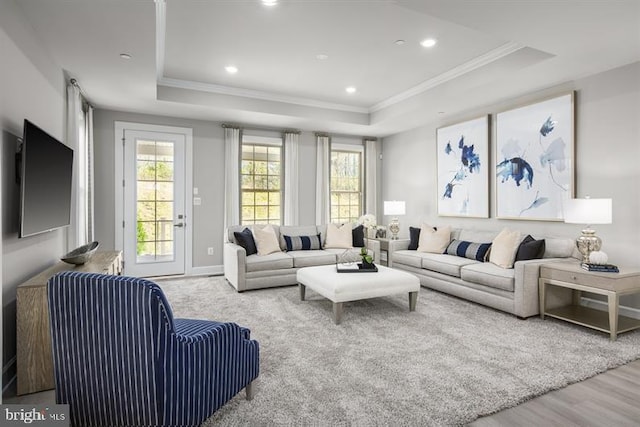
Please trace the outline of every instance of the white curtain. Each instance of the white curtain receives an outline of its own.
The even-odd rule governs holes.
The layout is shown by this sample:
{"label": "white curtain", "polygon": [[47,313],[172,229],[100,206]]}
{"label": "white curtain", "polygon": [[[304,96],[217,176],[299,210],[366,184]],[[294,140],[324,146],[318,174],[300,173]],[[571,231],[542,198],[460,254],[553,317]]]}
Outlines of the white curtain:
{"label": "white curtain", "polygon": [[225,126],[225,206],[224,225],[225,229],[230,226],[240,224],[240,187],[239,183],[240,177],[240,156],[241,132],[239,128],[235,127]]}
{"label": "white curtain", "polygon": [[316,134],[317,146],[316,186],[316,224],[327,224],[330,220],[330,137],[322,134]]}
{"label": "white curtain", "polygon": [[74,150],[72,200],[71,218],[70,225],[67,231],[67,249],[71,250],[88,243],[93,237],[93,129],[92,109],[90,107],[86,113],[83,109],[83,99],[79,87],[70,83],[67,87],[67,145]]}
{"label": "white curtain", "polygon": [[372,214],[377,217],[377,188],[376,184],[377,178],[377,163],[378,159],[377,146],[377,141],[374,139],[364,139],[365,149],[365,213]]}
{"label": "white curtain", "polygon": [[283,225],[299,225],[299,220],[298,197],[299,192],[298,179],[298,151],[299,133],[286,131],[284,133],[284,218]]}

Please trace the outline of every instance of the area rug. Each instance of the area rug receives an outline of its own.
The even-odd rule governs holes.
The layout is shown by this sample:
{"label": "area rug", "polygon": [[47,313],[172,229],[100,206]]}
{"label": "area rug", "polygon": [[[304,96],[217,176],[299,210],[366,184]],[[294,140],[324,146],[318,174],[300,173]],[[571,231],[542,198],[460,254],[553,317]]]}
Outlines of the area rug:
{"label": "area rug", "polygon": [[341,325],[333,324],[331,302],[307,289],[307,301],[300,301],[297,286],[238,293],[220,277],[159,280],[177,317],[231,321],[250,328],[252,337],[260,342],[260,375],[255,384],[255,399],[247,402],[242,392],[204,422],[204,426],[371,426],[393,425],[420,426],[464,425],[479,417],[516,405],[533,397],[587,378],[640,357],[640,331],[622,334],[616,342],[610,342],[608,335],[552,319],[529,318],[525,320],[479,305],[422,288],[415,312],[408,312],[408,295],[402,295],[346,303]]}

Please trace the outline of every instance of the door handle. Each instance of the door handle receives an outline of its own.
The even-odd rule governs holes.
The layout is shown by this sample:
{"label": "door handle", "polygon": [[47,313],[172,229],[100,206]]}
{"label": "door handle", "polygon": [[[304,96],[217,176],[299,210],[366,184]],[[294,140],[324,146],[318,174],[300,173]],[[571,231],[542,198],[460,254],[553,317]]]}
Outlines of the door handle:
{"label": "door handle", "polygon": [[173,227],[177,227],[181,228],[185,226],[185,224],[183,223],[178,223],[173,225],[175,226]]}

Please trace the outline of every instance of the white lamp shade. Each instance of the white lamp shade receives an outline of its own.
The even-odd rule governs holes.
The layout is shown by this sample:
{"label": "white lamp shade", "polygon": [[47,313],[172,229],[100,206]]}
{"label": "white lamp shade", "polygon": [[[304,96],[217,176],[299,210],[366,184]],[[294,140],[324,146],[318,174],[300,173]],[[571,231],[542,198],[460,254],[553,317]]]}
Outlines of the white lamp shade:
{"label": "white lamp shade", "polygon": [[384,215],[405,215],[405,201],[384,201]]}
{"label": "white lamp shade", "polygon": [[594,199],[587,198],[583,199],[568,199],[563,203],[564,213],[564,222],[576,224],[608,224],[612,223],[612,199]]}

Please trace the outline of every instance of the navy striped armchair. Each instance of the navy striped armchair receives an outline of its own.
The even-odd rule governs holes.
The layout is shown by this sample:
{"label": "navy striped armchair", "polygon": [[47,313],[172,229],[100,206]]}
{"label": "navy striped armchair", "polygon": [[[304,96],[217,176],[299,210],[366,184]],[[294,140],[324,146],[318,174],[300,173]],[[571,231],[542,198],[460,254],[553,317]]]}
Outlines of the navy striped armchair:
{"label": "navy striped armchair", "polygon": [[57,403],[70,405],[72,425],[81,426],[197,426],[244,388],[251,399],[251,382],[259,375],[259,344],[249,337],[250,331],[235,324],[200,320],[174,319],[170,306],[158,285],[146,279],[64,271],[48,281],[48,295]]}

